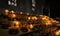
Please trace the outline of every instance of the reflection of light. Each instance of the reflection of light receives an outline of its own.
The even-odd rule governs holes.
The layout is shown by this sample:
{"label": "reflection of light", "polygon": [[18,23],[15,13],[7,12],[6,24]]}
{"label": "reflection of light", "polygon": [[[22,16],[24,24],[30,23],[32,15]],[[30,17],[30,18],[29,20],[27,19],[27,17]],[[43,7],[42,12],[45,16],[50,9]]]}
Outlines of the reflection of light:
{"label": "reflection of light", "polygon": [[56,30],[56,35],[60,35],[60,30],[58,30],[57,32]]}

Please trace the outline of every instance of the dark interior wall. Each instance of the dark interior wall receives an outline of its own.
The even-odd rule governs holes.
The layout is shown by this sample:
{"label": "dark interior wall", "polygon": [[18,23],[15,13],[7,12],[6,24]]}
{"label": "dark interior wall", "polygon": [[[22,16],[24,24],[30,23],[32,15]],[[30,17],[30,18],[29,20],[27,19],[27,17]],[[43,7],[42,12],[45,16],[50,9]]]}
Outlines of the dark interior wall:
{"label": "dark interior wall", "polygon": [[0,0],[0,8],[6,8],[6,7],[8,4],[8,0]]}
{"label": "dark interior wall", "polygon": [[49,0],[45,0],[43,11],[43,15],[50,16],[49,14],[50,10],[50,7]]}
{"label": "dark interior wall", "polygon": [[58,0],[56,0],[55,7],[56,16],[59,17],[60,17],[60,1]]}
{"label": "dark interior wall", "polygon": [[50,1],[50,7],[51,17],[55,18],[56,16],[55,5],[56,1],[52,1],[54,0]]}
{"label": "dark interior wall", "polygon": [[35,0],[36,2],[36,14],[43,14],[43,9],[45,2],[45,0]]}
{"label": "dark interior wall", "polygon": [[60,17],[60,1],[58,0],[52,0],[51,2],[50,0],[50,5],[51,13],[51,17],[55,17],[53,18],[57,17]]}

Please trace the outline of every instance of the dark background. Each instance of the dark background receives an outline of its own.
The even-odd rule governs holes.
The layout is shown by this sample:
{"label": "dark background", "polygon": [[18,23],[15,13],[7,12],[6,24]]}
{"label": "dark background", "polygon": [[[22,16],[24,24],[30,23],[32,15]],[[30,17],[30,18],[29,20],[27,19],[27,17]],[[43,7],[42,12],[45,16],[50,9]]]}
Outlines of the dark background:
{"label": "dark background", "polygon": [[[50,16],[55,18],[56,17],[60,17],[60,12],[59,14],[60,10],[60,6],[59,2],[60,4],[59,0],[45,0],[47,5],[48,3],[50,7],[50,11],[51,15]],[[6,6],[8,6],[8,2],[7,1],[9,0],[0,0],[0,11],[2,8],[2,10],[9,7]],[[38,0],[38,1],[39,1],[40,0]],[[19,3],[19,2],[18,1],[18,3]]]}

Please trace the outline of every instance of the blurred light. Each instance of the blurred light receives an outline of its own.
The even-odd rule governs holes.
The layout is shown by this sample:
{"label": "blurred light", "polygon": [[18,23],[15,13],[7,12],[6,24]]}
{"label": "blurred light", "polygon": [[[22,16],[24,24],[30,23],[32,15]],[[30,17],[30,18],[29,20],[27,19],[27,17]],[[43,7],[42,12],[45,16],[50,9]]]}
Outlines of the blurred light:
{"label": "blurred light", "polygon": [[33,2],[32,6],[35,7],[35,4]]}
{"label": "blurred light", "polygon": [[32,29],[34,27],[31,23],[30,25],[30,29]]}
{"label": "blurred light", "polygon": [[11,3],[12,2],[8,1],[8,5],[11,5]]}
{"label": "blurred light", "polygon": [[35,3],[35,0],[32,0],[32,3]]}
{"label": "blurred light", "polygon": [[17,6],[16,0],[9,0],[8,3],[8,5],[15,6]]}
{"label": "blurred light", "polygon": [[14,14],[9,14],[9,16],[8,17],[12,19],[12,18],[16,18],[16,15]]}
{"label": "blurred light", "polygon": [[6,9],[4,14],[7,15],[8,15],[9,10]]}
{"label": "blurred light", "polygon": [[37,17],[35,17],[35,20],[37,20]]}
{"label": "blurred light", "polygon": [[19,21],[13,21],[13,24],[17,25],[16,26],[16,28],[19,28]]}
{"label": "blurred light", "polygon": [[14,6],[17,6],[17,0],[14,0],[15,3]]}
{"label": "blurred light", "polygon": [[30,32],[31,31],[28,27],[28,32]]}
{"label": "blurred light", "polygon": [[59,35],[60,36],[60,30],[58,30],[58,32],[57,30],[55,34],[58,36]]}
{"label": "blurred light", "polygon": [[23,12],[20,12],[20,14],[23,14]]}
{"label": "blurred light", "polygon": [[14,5],[14,2],[12,2],[11,5]]}
{"label": "blurred light", "polygon": [[11,17],[14,18],[17,16],[14,14],[12,14]]}
{"label": "blurred light", "polygon": [[38,16],[42,16],[44,15],[40,15]]}
{"label": "blurred light", "polygon": [[37,17],[33,16],[35,17],[32,17],[32,20],[37,20]]}
{"label": "blurred light", "polygon": [[43,16],[42,20],[46,20],[48,18],[44,17]]}
{"label": "blurred light", "polygon": [[26,14],[29,15],[29,13]]}
{"label": "blurred light", "polygon": [[50,21],[46,21],[46,26],[47,26],[52,24]]}
{"label": "blurred light", "polygon": [[11,13],[13,14],[14,12],[12,9]]}
{"label": "blurred light", "polygon": [[10,11],[6,9],[5,11],[6,13]]}
{"label": "blurred light", "polygon": [[16,2],[14,5],[15,6],[17,6]]}
{"label": "blurred light", "polygon": [[35,8],[32,8],[32,11],[35,11]]}
{"label": "blurred light", "polygon": [[28,17],[28,21],[29,20],[32,18]]}
{"label": "blurred light", "polygon": [[12,21],[11,24],[12,25],[8,28],[11,29],[19,29],[20,25],[20,22],[18,21]]}

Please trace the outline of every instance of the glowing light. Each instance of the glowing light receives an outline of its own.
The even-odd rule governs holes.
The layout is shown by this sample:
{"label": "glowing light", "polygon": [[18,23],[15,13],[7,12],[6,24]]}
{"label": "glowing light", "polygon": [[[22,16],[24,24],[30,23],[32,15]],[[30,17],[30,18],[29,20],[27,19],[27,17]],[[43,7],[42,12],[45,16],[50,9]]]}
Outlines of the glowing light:
{"label": "glowing light", "polygon": [[10,11],[6,9],[5,11],[6,13]]}
{"label": "glowing light", "polygon": [[13,9],[11,12],[12,13],[14,13]]}
{"label": "glowing light", "polygon": [[11,3],[12,2],[8,1],[8,5],[11,5]]}
{"label": "glowing light", "polygon": [[17,25],[16,26],[16,28],[19,28],[19,22],[17,21],[13,21],[13,24]]}
{"label": "glowing light", "polygon": [[8,15],[9,10],[6,9],[4,14],[7,15]]}
{"label": "glowing light", "polygon": [[45,17],[41,19],[43,20],[47,19],[45,18]]}
{"label": "glowing light", "polygon": [[46,21],[46,24],[47,26],[53,24],[49,21]]}
{"label": "glowing light", "polygon": [[32,18],[28,17],[28,21],[29,20]]}
{"label": "glowing light", "polygon": [[37,20],[37,17],[33,16],[35,17],[32,17],[32,20]]}
{"label": "glowing light", "polygon": [[37,20],[37,17],[35,17],[35,20]]}
{"label": "glowing light", "polygon": [[8,17],[12,19],[12,18],[16,18],[16,15],[14,14],[9,14],[9,16]]}
{"label": "glowing light", "polygon": [[14,18],[17,16],[14,14],[11,15],[13,19]]}
{"label": "glowing light", "polygon": [[57,30],[59,31],[55,31],[57,32],[54,34],[59,35],[60,35],[60,30]]}
{"label": "glowing light", "polygon": [[31,25],[30,23],[30,29],[34,28],[33,27],[32,23]]}

